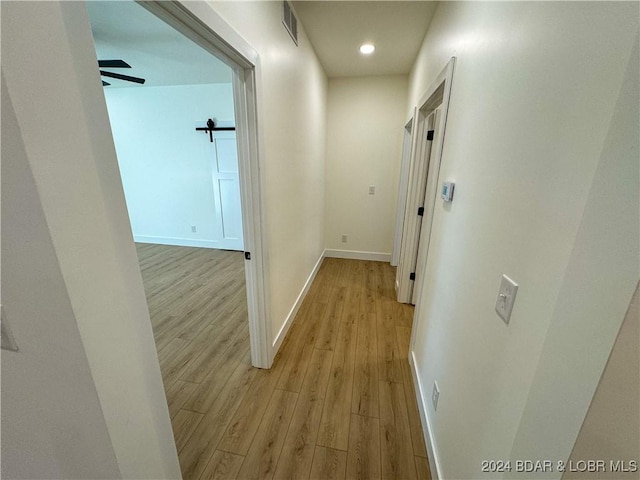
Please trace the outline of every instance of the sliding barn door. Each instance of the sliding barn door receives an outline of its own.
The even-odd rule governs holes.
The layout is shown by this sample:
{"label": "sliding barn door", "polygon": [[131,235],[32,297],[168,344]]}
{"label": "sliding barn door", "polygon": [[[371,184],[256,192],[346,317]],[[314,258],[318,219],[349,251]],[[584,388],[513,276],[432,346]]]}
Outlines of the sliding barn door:
{"label": "sliding barn door", "polygon": [[212,174],[216,212],[217,229],[220,233],[219,244],[217,248],[244,251],[243,243],[242,216],[240,194],[236,136],[235,131],[215,131],[214,136],[214,142],[210,143],[212,160]]}

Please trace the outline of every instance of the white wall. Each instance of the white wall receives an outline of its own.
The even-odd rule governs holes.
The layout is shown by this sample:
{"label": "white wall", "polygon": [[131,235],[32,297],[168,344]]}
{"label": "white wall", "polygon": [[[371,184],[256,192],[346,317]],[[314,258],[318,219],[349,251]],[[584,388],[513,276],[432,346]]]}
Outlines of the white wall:
{"label": "white wall", "polygon": [[110,132],[87,15],[82,2],[2,2],[2,70],[8,101],[3,98],[3,134],[8,127],[9,147],[2,146],[2,182],[12,182],[2,203],[12,209],[10,215],[3,214],[3,300],[20,352],[2,355],[2,475],[8,478],[118,478],[163,479],[181,477],[149,317]]}
{"label": "white wall", "polygon": [[[373,76],[363,77],[333,78],[329,80],[327,115],[327,142],[325,216],[325,244],[327,249],[356,252],[370,252],[378,254],[389,261],[392,249],[399,173],[402,150],[403,130],[407,119],[405,115],[405,104],[407,93],[407,76]],[[375,195],[369,195],[369,186],[375,186]],[[348,235],[347,243],[341,243],[342,234]]]}
{"label": "white wall", "polygon": [[576,467],[585,459],[605,460],[606,471],[582,471],[578,468],[567,470],[562,479],[609,479],[613,476],[609,466],[611,461],[624,463],[630,471],[626,473],[618,473],[614,476],[619,479],[640,479],[640,472],[631,468],[631,461],[639,462],[640,440],[640,354],[638,346],[640,335],[640,284],[638,284],[595,394],[571,454],[570,459]]}
{"label": "white wall", "polygon": [[[208,118],[234,125],[233,93],[231,84],[212,84],[156,87],[104,88],[133,233],[136,241],[217,248],[228,248],[224,240],[221,217],[216,205],[212,174],[213,162],[211,145],[207,133],[195,131],[196,123],[204,125]],[[196,233],[192,232],[192,226],[196,226]]]}
{"label": "white wall", "polygon": [[282,24],[281,2],[223,2],[210,2],[211,7],[229,23],[259,54],[261,75],[257,90],[260,121],[263,131],[264,166],[262,171],[268,257],[270,267],[269,292],[273,336],[275,340],[285,323],[297,298],[324,250],[324,191],[325,181],[324,166],[326,135],[326,109],[327,79],[300,23],[299,25],[299,45],[295,45]]}
{"label": "white wall", "polygon": [[[449,207],[436,203],[429,257],[417,310],[416,341],[413,352],[441,478],[479,478],[482,459],[567,459],[638,278],[637,130],[623,104],[637,115],[638,95],[627,91],[615,107],[638,29],[637,3],[526,3],[442,2],[438,8],[410,76],[408,113],[452,55],[457,57],[439,181],[456,181],[456,197]],[[520,287],[509,327],[493,311],[502,272],[516,280]],[[618,148],[601,153],[613,124],[623,126]],[[603,189],[615,179],[627,178],[616,196],[602,203]],[[432,409],[430,395],[435,379],[441,388],[438,411]]]}
{"label": "white wall", "polygon": [[[555,455],[561,460],[568,458],[604,370],[639,278],[640,238],[640,91],[639,39],[636,26],[636,37],[632,41],[633,48],[613,110],[602,148],[598,150],[598,162],[559,291],[551,320],[511,453],[513,458],[527,454],[548,457]],[[629,390],[617,394],[626,396],[634,391]],[[550,403],[556,408],[548,409]]]}
{"label": "white wall", "polygon": [[120,474],[71,305],[65,291],[64,282],[47,227],[17,121],[2,76],[2,255],[3,259],[2,296],[7,320],[19,348],[18,352],[2,351],[2,477],[7,479],[100,478],[118,478]]}

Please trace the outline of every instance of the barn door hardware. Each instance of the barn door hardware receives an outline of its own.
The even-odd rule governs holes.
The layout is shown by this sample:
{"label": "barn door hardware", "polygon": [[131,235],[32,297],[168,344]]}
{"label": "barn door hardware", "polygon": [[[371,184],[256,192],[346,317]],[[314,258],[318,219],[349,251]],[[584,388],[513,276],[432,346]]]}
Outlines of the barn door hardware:
{"label": "barn door hardware", "polygon": [[213,133],[215,126],[215,122],[210,118],[209,118],[206,123],[207,127],[198,127],[194,129],[197,131],[205,131],[209,132],[210,142],[213,142]]}
{"label": "barn door hardware", "polygon": [[210,142],[213,142],[213,131],[236,131],[235,127],[216,127],[216,123],[213,119],[209,118],[206,123],[207,127],[198,127],[194,129],[197,131],[204,131],[209,133]]}

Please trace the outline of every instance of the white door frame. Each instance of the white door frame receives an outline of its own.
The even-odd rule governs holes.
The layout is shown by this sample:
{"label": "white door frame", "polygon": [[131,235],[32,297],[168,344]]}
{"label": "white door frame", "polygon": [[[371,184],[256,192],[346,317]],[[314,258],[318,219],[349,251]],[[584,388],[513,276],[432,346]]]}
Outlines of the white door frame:
{"label": "white door frame", "polygon": [[[409,276],[413,271],[418,251],[418,236],[420,232],[420,223],[417,213],[417,208],[431,201],[423,197],[425,189],[428,161],[436,162],[435,175],[437,175],[442,156],[451,89],[451,85],[456,57],[452,57],[430,86],[419,102],[417,112],[414,118],[415,132],[411,156],[407,196],[401,245],[396,280],[397,300],[402,303],[412,303],[412,291],[414,286]],[[442,114],[434,134],[433,142],[427,143],[426,136],[429,129],[428,118],[437,107],[441,107]],[[425,211],[425,215],[432,215],[432,211]],[[429,237],[430,233],[430,227],[429,232],[425,232]],[[428,242],[429,238],[423,240]]]}
{"label": "white door frame", "polygon": [[[441,73],[434,81],[421,100],[421,105],[428,105],[430,100],[432,101],[439,88],[444,87],[444,97],[441,104],[442,112],[440,123],[441,125],[440,132],[434,135],[438,138],[437,159],[438,171],[441,163],[445,132],[445,127],[446,123],[451,91],[451,84],[455,63],[455,57],[452,57]],[[423,276],[414,287],[418,289],[416,305],[414,311],[409,350],[410,356],[414,349],[417,326],[420,317],[419,314],[421,310],[421,301],[423,297],[422,291],[425,285]],[[421,258],[423,272],[426,271],[429,245],[431,238],[431,230],[432,222],[429,222],[428,228],[428,232],[424,232],[426,245],[424,248],[425,252],[423,258]],[[432,203],[430,215],[432,218],[438,189],[436,188],[434,199]],[[434,108],[438,108],[437,104]]]}
{"label": "white door frame", "polygon": [[416,109],[414,108],[411,116],[405,125],[403,132],[403,145],[398,193],[398,199],[396,217],[396,222],[392,255],[390,264],[397,267],[399,261],[401,246],[405,211],[407,198],[410,166],[413,144],[413,140],[415,133],[415,125]]}
{"label": "white door frame", "polygon": [[262,190],[263,139],[258,124],[260,100],[257,95],[260,66],[258,54],[226,21],[205,2],[156,1],[142,1],[138,3],[224,62],[232,68],[235,113],[244,243],[245,252],[250,252],[251,260],[245,260],[245,270],[252,365],[259,368],[270,368],[274,358],[268,296],[268,262],[266,244]]}

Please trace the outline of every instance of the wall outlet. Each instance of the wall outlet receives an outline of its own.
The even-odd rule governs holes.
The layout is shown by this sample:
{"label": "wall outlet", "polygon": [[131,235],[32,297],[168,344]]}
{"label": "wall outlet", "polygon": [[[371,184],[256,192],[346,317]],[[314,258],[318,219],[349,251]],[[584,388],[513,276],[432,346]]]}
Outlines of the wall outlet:
{"label": "wall outlet", "polygon": [[195,225],[192,225],[191,228],[192,233],[196,233],[197,229]]}
{"label": "wall outlet", "polygon": [[439,388],[436,380],[434,382],[432,394],[432,402],[434,410],[437,410],[438,401],[439,397]]}
{"label": "wall outlet", "polygon": [[511,314],[515,300],[516,294],[518,289],[518,285],[506,275],[503,274],[498,296],[496,300],[495,309],[496,311],[506,324],[509,324]]}
{"label": "wall outlet", "polygon": [[374,185],[370,185],[369,188],[369,195],[374,195],[375,193],[376,187]]}
{"label": "wall outlet", "polygon": [[347,243],[348,237],[348,235],[344,234],[341,237],[341,242],[343,243]]}

